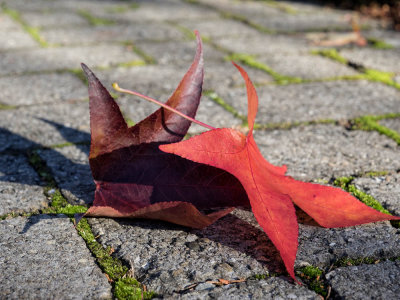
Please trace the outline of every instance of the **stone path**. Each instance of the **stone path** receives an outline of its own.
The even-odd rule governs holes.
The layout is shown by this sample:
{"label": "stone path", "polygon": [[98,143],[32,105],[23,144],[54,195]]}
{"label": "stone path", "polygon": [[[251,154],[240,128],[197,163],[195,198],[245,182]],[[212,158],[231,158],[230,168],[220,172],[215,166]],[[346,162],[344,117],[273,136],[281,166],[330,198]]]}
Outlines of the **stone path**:
{"label": "stone path", "polygon": [[[76,213],[85,211],[92,201],[94,188],[88,163],[90,135],[87,89],[78,63],[85,62],[107,86],[116,80],[122,86],[162,100],[168,98],[191,63],[195,49],[193,30],[198,29],[203,37],[205,53],[205,92],[196,118],[217,127],[243,127],[247,106],[243,81],[229,61],[233,59],[244,66],[257,86],[260,102],[255,138],[265,157],[274,164],[287,164],[290,175],[298,179],[339,186],[356,194],[360,200],[372,202],[400,216],[400,34],[382,29],[376,21],[358,17],[358,23],[368,41],[368,46],[345,45],[335,49],[319,46],[318,41],[336,41],[352,34],[351,20],[354,12],[334,10],[297,1],[165,0],[123,1],[2,0],[0,18],[0,299],[138,299],[145,298],[188,299],[319,299],[323,297],[347,299],[398,299],[400,292],[400,223],[382,222],[349,228],[326,229],[315,226],[306,216],[299,215],[300,225],[299,249],[295,266],[297,277],[304,285],[295,285],[288,276],[276,250],[256,222],[251,212],[239,209],[203,230],[194,230],[160,222],[142,220],[84,219],[76,229],[70,219]],[[116,95],[128,122],[137,122],[156,109],[154,105],[126,96]],[[189,133],[197,134],[203,129],[192,125]]]}

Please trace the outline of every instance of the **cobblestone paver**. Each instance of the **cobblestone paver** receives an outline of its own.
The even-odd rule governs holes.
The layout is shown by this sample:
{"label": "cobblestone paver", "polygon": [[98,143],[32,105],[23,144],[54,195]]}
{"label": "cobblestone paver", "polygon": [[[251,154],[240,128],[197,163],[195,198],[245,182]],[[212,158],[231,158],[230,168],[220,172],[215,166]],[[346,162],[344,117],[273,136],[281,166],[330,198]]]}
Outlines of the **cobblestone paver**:
{"label": "cobblestone paver", "polygon": [[[398,299],[400,274],[400,224],[395,222],[382,222],[347,228],[327,229],[319,227],[299,210],[299,248],[295,265],[296,274],[303,285],[295,284],[288,276],[277,251],[257,223],[251,211],[238,209],[203,230],[194,230],[157,221],[96,218],[85,220],[75,228],[71,219],[75,213],[84,212],[93,200],[94,185],[88,162],[90,132],[87,87],[80,68],[81,61],[90,66],[108,89],[112,82],[164,101],[170,96],[192,61],[195,48],[193,30],[198,29],[203,37],[205,66],[204,94],[196,118],[215,127],[246,128],[247,99],[243,79],[229,61],[233,59],[245,67],[256,86],[260,99],[255,138],[264,156],[275,165],[288,165],[288,174],[300,180],[332,185],[338,177],[347,176],[360,198],[372,197],[391,213],[400,215],[400,33],[380,27],[376,21],[364,17],[357,20],[369,44],[363,47],[350,44],[336,47],[336,53],[317,44],[318,39],[333,39],[352,34],[352,23],[357,17],[354,13],[299,1],[176,0],[119,1],[71,0],[1,0],[0,14],[0,299],[140,299],[152,296],[157,299],[317,299],[328,296],[335,299]],[[152,104],[125,95],[116,95],[127,122],[136,123],[158,108]],[[192,126],[188,133],[194,135],[203,131],[202,127]]]}

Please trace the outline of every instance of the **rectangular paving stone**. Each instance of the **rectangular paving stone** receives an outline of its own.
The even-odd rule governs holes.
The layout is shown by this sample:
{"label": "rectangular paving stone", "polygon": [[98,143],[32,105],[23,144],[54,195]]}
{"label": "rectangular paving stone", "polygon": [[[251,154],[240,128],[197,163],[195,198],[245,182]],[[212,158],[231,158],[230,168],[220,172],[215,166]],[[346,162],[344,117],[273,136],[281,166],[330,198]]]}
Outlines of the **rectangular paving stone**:
{"label": "rectangular paving stone", "polygon": [[42,183],[39,178],[38,175],[29,164],[27,157],[21,154],[3,154],[0,155],[0,216],[13,212],[17,213],[30,212],[47,207],[48,201],[43,193]]}
{"label": "rectangular paving stone", "polygon": [[284,35],[275,35],[261,34],[261,33],[257,35],[232,37],[231,36],[215,39],[214,42],[221,47],[235,53],[242,53],[254,55],[255,54],[296,53],[308,53],[310,50],[308,43],[305,37],[301,35],[292,36]]}
{"label": "rectangular paving stone", "polygon": [[378,49],[364,48],[358,49],[344,49],[340,51],[340,55],[352,62],[361,65],[365,67],[388,72],[392,72],[400,74],[400,51],[397,49],[382,50]]}
{"label": "rectangular paving stone", "polygon": [[[250,211],[237,210],[232,214],[228,215],[202,230],[194,230],[156,221],[89,218],[89,222],[92,226],[95,235],[99,237],[100,244],[112,246],[116,250],[115,254],[129,263],[136,277],[150,289],[165,297],[181,292],[193,284],[203,283],[221,278],[228,280],[253,278],[255,274],[268,274],[278,270],[283,271],[284,267],[277,251],[260,228],[248,223],[247,219],[256,222]],[[242,291],[258,294],[260,287],[253,287],[251,285]],[[222,298],[230,293],[219,289],[215,289],[216,294],[221,293]],[[275,285],[271,282],[265,282],[266,285]],[[201,285],[194,290],[201,291]]]}
{"label": "rectangular paving stone", "polygon": [[38,104],[47,103],[65,102],[84,99],[88,97],[87,92],[87,87],[76,76],[69,73],[51,73],[49,74],[42,74],[15,76],[0,77],[0,88],[1,92],[0,103],[13,106]]}
{"label": "rectangular paving stone", "polygon": [[64,46],[67,45],[88,45],[109,42],[122,42],[127,41],[150,40],[162,41],[167,40],[182,40],[184,37],[182,32],[169,24],[154,21],[150,23],[138,22],[133,22],[126,24],[107,25],[86,27],[70,28],[67,30],[64,28],[58,28],[42,30],[41,34],[46,41],[50,43]]}
{"label": "rectangular paving stone", "polygon": [[185,27],[191,30],[198,30],[202,36],[209,37],[216,39],[220,37],[232,36],[253,35],[257,35],[258,31],[238,21],[228,19],[218,18],[213,19],[187,20],[179,22],[180,25]]}
{"label": "rectangular paving stone", "polygon": [[214,10],[203,7],[190,5],[181,1],[161,0],[156,1],[143,1],[139,2],[137,7],[131,8],[128,7],[126,10],[117,13],[109,13],[114,9],[118,9],[118,6],[123,8],[123,3],[117,3],[116,5],[110,6],[102,10],[93,11],[93,14],[97,16],[109,18],[118,22],[131,22],[132,20],[151,21],[157,20],[158,21],[175,21],[189,19],[193,20],[213,17],[217,17],[218,13]]}
{"label": "rectangular paving stone", "polygon": [[82,61],[92,68],[96,66],[107,67],[114,66],[120,63],[126,62],[139,61],[140,57],[122,45],[97,45],[95,46],[79,47],[45,48],[28,50],[2,53],[0,51],[0,75],[25,74],[23,73],[48,71],[64,69],[79,69]]}
{"label": "rectangular paving stone", "polygon": [[400,238],[399,236],[400,230],[391,226],[389,222],[376,222],[352,227],[328,229],[316,226],[300,225],[299,233],[299,248],[295,265],[296,267],[311,265],[318,267],[326,271],[333,264],[341,259],[351,259],[355,260],[365,258],[369,258],[378,260],[381,259],[394,258],[400,256]]}
{"label": "rectangular paving stone", "polygon": [[376,264],[372,264],[370,265],[364,264],[357,266],[339,268],[328,273],[326,276],[331,287],[336,296],[344,299],[348,298],[355,299],[397,299],[400,292],[400,285],[398,284],[400,280],[400,260],[394,261],[386,261]]}
{"label": "rectangular paving stone", "polygon": [[61,27],[65,28],[77,26],[89,26],[88,21],[76,13],[75,12],[65,11],[60,11],[28,12],[23,12],[21,15],[22,19],[29,25],[35,27],[40,27],[40,29],[51,27],[52,28],[57,27]]}
{"label": "rectangular paving stone", "polygon": [[21,30],[21,26],[13,20],[7,15],[2,13],[0,13],[0,25],[1,31],[16,30]]}
{"label": "rectangular paving stone", "polygon": [[77,142],[85,142],[90,141],[89,129],[89,111],[87,102],[79,102],[74,104],[60,104],[23,107],[13,110],[0,110],[0,128],[3,128],[0,132],[0,150],[24,149],[28,148],[46,146],[51,146],[68,142],[76,143]]}
{"label": "rectangular paving stone", "polygon": [[294,77],[298,77],[304,79],[319,79],[343,76],[357,75],[359,73],[352,69],[339,63],[333,61],[326,58],[309,54],[284,54],[276,53],[278,54],[268,55],[257,57],[257,61],[265,64],[276,72],[282,75]]}
{"label": "rectangular paving stone", "polygon": [[[319,82],[303,84],[294,84],[281,86],[277,85],[258,87],[256,88],[259,99],[259,108],[256,120],[259,124],[274,123],[308,121],[326,119],[333,119],[338,120],[352,118],[364,115],[376,115],[388,113],[399,112],[400,108],[400,92],[384,84],[366,81],[334,81],[330,82]],[[228,88],[224,85],[215,88],[218,95],[226,102],[232,106],[240,113],[246,115],[247,111],[247,95],[244,87],[236,88]]]}
{"label": "rectangular paving stone", "polygon": [[69,146],[57,149],[41,150],[37,152],[50,169],[55,180],[62,193],[71,204],[78,204],[82,205],[92,203],[94,199],[94,193],[95,187],[88,160],[89,149],[89,145],[78,145],[74,146]]}
{"label": "rectangular paving stone", "polygon": [[0,278],[1,282],[0,291],[0,298],[9,299],[111,299],[111,287],[106,277],[100,270],[82,238],[77,233],[70,219],[63,215],[55,216],[41,215],[31,217],[27,219],[22,217],[6,220],[0,222],[0,244],[2,250],[0,254]]}
{"label": "rectangular paving stone", "polygon": [[374,197],[377,200],[388,210],[392,213],[396,215],[400,215],[400,173],[388,174],[390,175],[376,177],[372,178],[356,178],[353,182],[358,189],[360,189]]}
{"label": "rectangular paving stone", "polygon": [[38,42],[34,41],[32,37],[22,29],[14,29],[10,30],[0,30],[0,40],[2,41],[0,44],[0,51],[9,50],[14,50],[14,49],[38,47]]}
{"label": "rectangular paving stone", "polygon": [[266,159],[273,164],[278,165],[284,164],[288,166],[288,175],[300,180],[307,181],[315,179],[324,179],[329,180],[333,177],[347,176],[364,173],[372,170],[377,171],[394,171],[400,168],[399,146],[392,140],[376,132],[356,131],[349,131],[341,127],[332,125],[314,125],[312,126],[298,127],[287,130],[255,131],[255,139],[261,151]]}

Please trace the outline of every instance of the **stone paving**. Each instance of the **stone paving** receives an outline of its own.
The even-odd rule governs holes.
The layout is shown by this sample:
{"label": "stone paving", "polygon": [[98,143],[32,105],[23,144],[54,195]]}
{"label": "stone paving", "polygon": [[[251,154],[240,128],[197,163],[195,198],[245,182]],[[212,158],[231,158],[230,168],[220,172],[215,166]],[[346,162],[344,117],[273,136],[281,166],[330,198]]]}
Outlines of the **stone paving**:
{"label": "stone paving", "polygon": [[[299,246],[295,268],[300,285],[294,283],[287,274],[277,251],[257,223],[250,211],[240,208],[201,231],[155,221],[96,218],[85,219],[75,228],[72,219],[74,213],[84,212],[93,200],[94,187],[88,163],[90,136],[87,88],[79,66],[81,61],[91,67],[107,87],[113,82],[161,100],[168,98],[191,63],[195,49],[193,30],[198,28],[204,40],[205,73],[204,94],[196,118],[215,127],[245,127],[246,97],[242,78],[228,60],[233,59],[245,67],[257,88],[260,99],[255,138],[264,156],[273,164],[287,164],[289,175],[301,180],[339,186],[356,194],[360,200],[371,199],[393,214],[400,214],[400,34],[380,27],[374,20],[362,17],[358,21],[369,44],[364,47],[349,44],[332,49],[319,46],[314,39],[331,39],[352,33],[351,21],[355,12],[330,9],[300,1],[168,0],[124,1],[1,0],[0,25],[0,299],[139,299],[143,298],[190,299],[398,299],[400,292],[400,223],[382,222],[347,228],[327,229],[319,227],[303,213],[297,214],[300,223]],[[136,123],[157,108],[152,104],[114,93],[128,122]],[[191,135],[200,133],[203,129],[193,125],[189,131]]]}

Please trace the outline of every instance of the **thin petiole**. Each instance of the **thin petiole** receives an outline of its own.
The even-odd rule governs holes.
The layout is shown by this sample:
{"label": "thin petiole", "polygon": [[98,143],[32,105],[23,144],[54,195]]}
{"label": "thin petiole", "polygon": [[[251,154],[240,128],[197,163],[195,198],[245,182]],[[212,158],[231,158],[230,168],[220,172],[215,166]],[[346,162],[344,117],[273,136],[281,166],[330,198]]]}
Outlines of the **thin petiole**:
{"label": "thin petiole", "polygon": [[154,103],[166,109],[171,111],[188,120],[206,128],[211,130],[215,129],[215,128],[211,126],[200,121],[194,119],[188,116],[169,106],[159,101],[152,98],[136,92],[129,90],[118,87],[120,86],[116,83],[111,84],[115,90],[119,92],[125,93],[137,96],[144,99]]}

